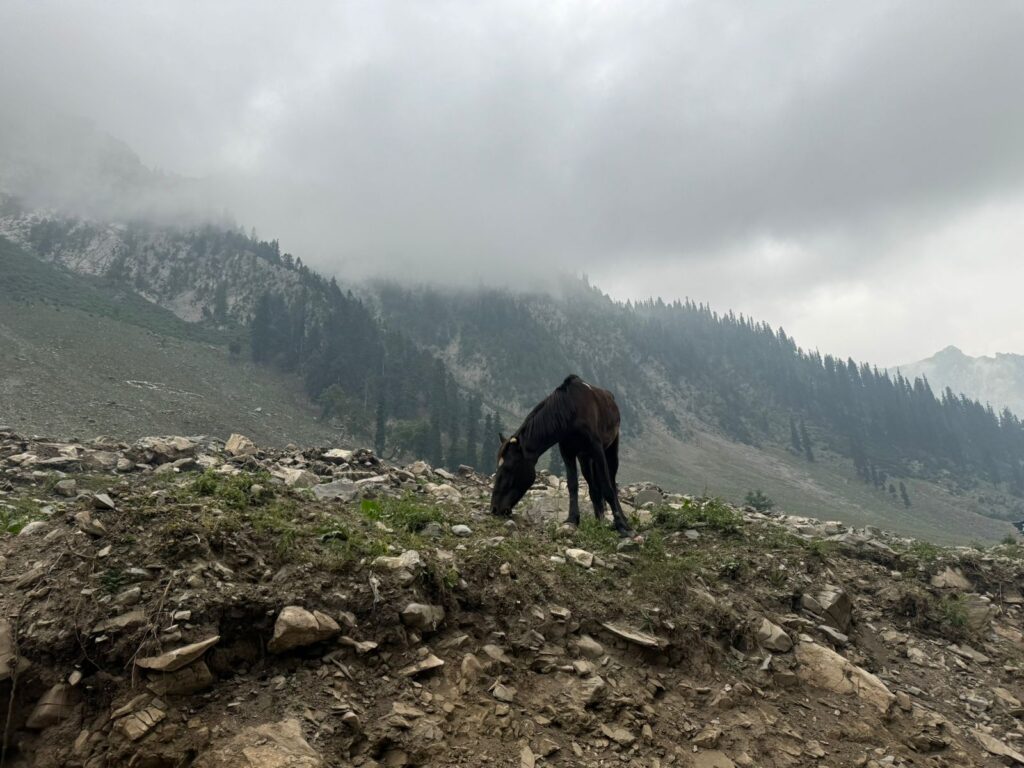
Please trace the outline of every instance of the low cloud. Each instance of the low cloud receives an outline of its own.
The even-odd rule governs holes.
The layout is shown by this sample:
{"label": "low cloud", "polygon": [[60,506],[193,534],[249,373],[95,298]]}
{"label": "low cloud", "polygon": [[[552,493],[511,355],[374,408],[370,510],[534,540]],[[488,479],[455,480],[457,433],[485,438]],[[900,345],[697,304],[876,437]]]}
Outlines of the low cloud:
{"label": "low cloud", "polygon": [[379,274],[446,281],[512,283],[551,271],[587,272],[616,295],[687,295],[783,324],[805,344],[887,363],[919,356],[952,342],[977,352],[1024,350],[1024,336],[989,297],[1020,281],[1024,225],[990,211],[1014,209],[1024,190],[1024,103],[1017,96],[1024,52],[1017,39],[1024,8],[1011,0],[974,5],[944,1],[827,4],[811,2],[409,3],[382,1],[283,6],[272,2],[64,4],[37,0],[0,6],[0,65],[6,73],[0,93],[8,104],[37,103],[81,116],[130,145],[145,163],[201,181],[184,187],[185,199],[232,215],[323,269],[353,278]]}

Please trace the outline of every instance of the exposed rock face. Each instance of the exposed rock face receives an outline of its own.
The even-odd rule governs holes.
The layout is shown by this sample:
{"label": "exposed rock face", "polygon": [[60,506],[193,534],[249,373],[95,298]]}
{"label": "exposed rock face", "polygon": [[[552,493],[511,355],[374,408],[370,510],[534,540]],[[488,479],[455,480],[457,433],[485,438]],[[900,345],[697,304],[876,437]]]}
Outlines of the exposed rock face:
{"label": "exposed rock face", "polygon": [[64,684],[58,684],[51,687],[39,700],[26,722],[26,728],[34,730],[41,730],[58,723],[67,717],[70,712],[70,696],[69,687]]}
{"label": "exposed rock face", "polygon": [[790,651],[793,646],[793,641],[783,629],[766,618],[762,618],[757,629],[757,638],[760,645],[767,650],[784,653]]}
{"label": "exposed rock face", "polygon": [[267,647],[273,653],[281,653],[296,648],[314,644],[340,634],[341,628],[335,620],[319,611],[310,611],[298,606],[286,606],[280,613],[275,623],[273,636]]}
{"label": "exposed rock face", "polygon": [[195,768],[322,768],[325,764],[322,758],[309,744],[304,737],[300,723],[295,718],[247,728],[224,742],[214,746],[202,754],[195,763]]}
{"label": "exposed rock face", "polygon": [[797,674],[800,678],[813,685],[844,694],[853,694],[874,706],[883,714],[888,714],[892,709],[896,698],[876,676],[853,664],[836,652],[812,642],[803,640],[796,645],[795,655],[799,665]]}
{"label": "exposed rock face", "polygon": [[813,593],[803,594],[802,603],[804,609],[819,616],[836,629],[843,633],[848,633],[851,625],[853,607],[848,594],[839,587],[828,585]]}

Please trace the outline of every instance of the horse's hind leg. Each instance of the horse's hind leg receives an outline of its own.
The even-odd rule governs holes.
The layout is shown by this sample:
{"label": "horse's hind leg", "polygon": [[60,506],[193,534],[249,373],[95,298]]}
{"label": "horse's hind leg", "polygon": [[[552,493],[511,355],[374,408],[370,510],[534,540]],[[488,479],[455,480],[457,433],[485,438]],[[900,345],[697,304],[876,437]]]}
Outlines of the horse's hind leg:
{"label": "horse's hind leg", "polygon": [[580,455],[580,464],[585,479],[588,485],[589,493],[593,506],[595,517],[601,521],[604,517],[604,497],[597,479],[593,460],[591,456]]}
{"label": "horse's hind leg", "polygon": [[559,444],[559,450],[561,454],[566,471],[566,477],[569,495],[569,508],[568,523],[578,527],[579,523],[578,479],[577,456]]}
{"label": "horse's hind leg", "polygon": [[616,530],[623,536],[632,535],[632,531],[619,502],[615,479],[618,468],[618,438],[608,448],[603,450],[599,449],[595,455],[595,478],[600,484],[601,490],[612,509],[613,519]]}

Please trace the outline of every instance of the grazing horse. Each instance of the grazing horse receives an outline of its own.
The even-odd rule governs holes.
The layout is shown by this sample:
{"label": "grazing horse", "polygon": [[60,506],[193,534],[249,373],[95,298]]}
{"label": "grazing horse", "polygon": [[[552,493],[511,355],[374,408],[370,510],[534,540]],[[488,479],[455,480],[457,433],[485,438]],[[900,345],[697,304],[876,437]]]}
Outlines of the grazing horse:
{"label": "grazing horse", "polygon": [[491,503],[491,514],[508,516],[536,479],[536,463],[543,453],[557,443],[565,465],[570,500],[568,523],[579,525],[577,458],[587,481],[596,518],[603,519],[605,501],[611,506],[615,528],[623,536],[633,535],[619,502],[616,484],[618,457],[620,414],[613,395],[606,390],[591,386],[575,375],[570,375],[565,381],[533,409],[516,432],[507,439],[499,435],[501,441]]}

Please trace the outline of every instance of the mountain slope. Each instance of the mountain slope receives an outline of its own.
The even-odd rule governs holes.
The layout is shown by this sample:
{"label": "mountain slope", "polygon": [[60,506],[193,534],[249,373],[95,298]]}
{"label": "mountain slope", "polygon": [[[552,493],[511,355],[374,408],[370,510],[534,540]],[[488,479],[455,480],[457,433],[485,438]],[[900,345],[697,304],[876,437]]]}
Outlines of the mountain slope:
{"label": "mountain slope", "polygon": [[[581,281],[565,280],[546,295],[489,290],[454,292],[379,284],[361,289],[361,297],[316,274],[273,244],[211,226],[191,228],[138,223],[104,223],[21,210],[9,204],[0,220],[0,232],[15,240],[22,277],[7,284],[14,298],[49,297],[59,308],[101,306],[92,336],[86,332],[68,347],[87,350],[93,336],[111,334],[106,319],[130,324],[204,346],[221,364],[242,365],[226,349],[259,363],[258,374],[298,395],[301,386],[322,414],[344,423],[385,452],[427,457],[433,464],[490,466],[497,421],[510,427],[569,371],[613,389],[623,412],[623,478],[652,478],[668,488],[716,493],[738,502],[751,490],[761,489],[794,512],[881,525],[949,541],[1000,537],[1010,530],[1004,521],[1023,517],[1020,468],[1024,431],[1016,419],[1003,420],[974,402],[936,398],[927,386],[856,364],[804,352],[780,330],[694,304],[653,302],[621,305]],[[23,381],[55,374],[39,365],[45,355],[14,368]],[[193,431],[214,431],[201,420],[236,430],[212,412],[196,413]],[[47,338],[21,326],[15,333],[44,349]],[[126,419],[128,434],[156,431]],[[38,402],[68,403],[56,390]],[[32,274],[31,265],[52,270],[45,279]],[[176,381],[170,373],[161,379],[135,374],[123,378]],[[115,349],[107,365],[125,368]],[[32,416],[51,429],[45,409]],[[169,413],[192,413],[184,400]],[[140,414],[145,423],[156,418],[152,409]],[[71,403],[56,411],[77,412]]]}
{"label": "mountain slope", "polygon": [[227,435],[237,430],[270,444],[337,441],[342,434],[337,427],[321,420],[297,383],[229,352],[224,333],[185,321],[135,294],[39,261],[0,237],[0,363],[0,422],[26,432],[91,436],[100,431],[127,438],[152,433]]}
{"label": "mountain slope", "polygon": [[1018,415],[1024,414],[1024,355],[1001,353],[991,356],[974,357],[967,355],[955,346],[949,346],[929,358],[897,367],[908,378],[925,377],[936,390],[950,389],[956,393],[963,393],[984,403],[988,403],[998,410],[1008,408]]}

